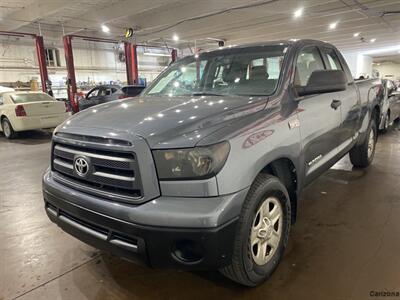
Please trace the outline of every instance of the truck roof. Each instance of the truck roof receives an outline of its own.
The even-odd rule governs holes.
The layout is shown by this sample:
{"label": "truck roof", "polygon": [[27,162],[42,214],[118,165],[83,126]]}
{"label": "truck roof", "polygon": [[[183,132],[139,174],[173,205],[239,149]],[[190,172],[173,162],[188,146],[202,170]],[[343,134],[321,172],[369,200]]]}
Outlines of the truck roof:
{"label": "truck roof", "polygon": [[227,46],[220,49],[215,49],[207,51],[204,51],[198,54],[205,53],[210,53],[217,52],[222,51],[220,52],[228,51],[232,49],[244,49],[253,47],[274,46],[283,45],[290,46],[298,44],[314,44],[334,46],[331,44],[323,41],[310,39],[292,39],[288,40],[284,40],[268,41],[239,45],[231,46]]}

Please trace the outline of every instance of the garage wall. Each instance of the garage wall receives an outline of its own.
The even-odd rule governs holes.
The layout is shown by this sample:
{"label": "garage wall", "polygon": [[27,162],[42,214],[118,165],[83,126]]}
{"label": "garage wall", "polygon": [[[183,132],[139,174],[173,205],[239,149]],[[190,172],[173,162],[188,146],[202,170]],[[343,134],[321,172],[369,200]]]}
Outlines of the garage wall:
{"label": "garage wall", "polygon": [[367,77],[366,76],[372,77],[372,61],[373,63],[372,57],[358,53],[348,53],[344,52],[343,55],[347,63],[354,78],[358,78],[361,76]]}
{"label": "garage wall", "polygon": [[[90,42],[76,42],[74,49],[74,59],[76,71],[76,77],[78,82],[101,83],[107,83],[111,81],[118,81],[122,83],[126,83],[125,63],[120,61],[118,57],[118,50],[114,49],[115,45]],[[18,82],[16,81],[28,82],[32,79],[40,80],[36,54],[33,40],[22,43],[16,41],[12,42],[0,40],[0,84]],[[169,58],[143,55],[143,51],[138,48],[139,76],[150,82],[169,64]],[[58,49],[60,66],[58,67],[48,67],[49,76],[54,86],[65,86],[67,72],[66,71],[64,53],[62,45],[56,45],[52,44],[45,47]]]}
{"label": "garage wall", "polygon": [[382,78],[386,78],[396,80],[400,80],[400,64],[398,63],[387,62],[385,63],[380,63],[380,65],[374,64],[373,69],[379,72],[379,77]]}

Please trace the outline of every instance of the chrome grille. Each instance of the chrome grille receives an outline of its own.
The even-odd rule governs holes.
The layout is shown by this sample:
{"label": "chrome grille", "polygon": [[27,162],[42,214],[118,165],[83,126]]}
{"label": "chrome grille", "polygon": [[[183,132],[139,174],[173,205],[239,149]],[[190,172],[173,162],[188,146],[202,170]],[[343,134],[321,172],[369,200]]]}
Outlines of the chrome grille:
{"label": "chrome grille", "polygon": [[[130,201],[140,199],[143,195],[138,166],[135,153],[123,151],[98,149],[93,147],[66,144],[55,142],[53,146],[52,168],[55,174],[55,180],[72,188],[91,194],[115,200]],[[86,157],[90,162],[90,170],[86,177],[82,177],[77,174],[74,169],[74,161],[76,157]]]}

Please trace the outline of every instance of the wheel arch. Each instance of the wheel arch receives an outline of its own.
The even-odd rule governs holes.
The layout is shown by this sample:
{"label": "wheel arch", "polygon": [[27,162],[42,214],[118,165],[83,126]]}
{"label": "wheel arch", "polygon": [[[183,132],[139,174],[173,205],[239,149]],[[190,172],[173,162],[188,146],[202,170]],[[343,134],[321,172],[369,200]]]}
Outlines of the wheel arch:
{"label": "wheel arch", "polygon": [[373,107],[372,112],[371,118],[375,118],[376,125],[379,126],[379,121],[381,114],[381,110],[379,105],[377,104]]}
{"label": "wheel arch", "polygon": [[290,199],[291,207],[291,222],[293,225],[296,221],[297,215],[297,207],[299,187],[299,181],[298,179],[299,173],[298,169],[292,159],[285,157],[281,157],[276,159],[275,159],[265,165],[259,173],[269,174],[274,176],[280,179],[285,186],[288,191]]}
{"label": "wheel arch", "polygon": [[5,114],[4,113],[0,115],[0,130],[2,130],[2,121],[6,118],[14,129],[14,125],[10,118]]}

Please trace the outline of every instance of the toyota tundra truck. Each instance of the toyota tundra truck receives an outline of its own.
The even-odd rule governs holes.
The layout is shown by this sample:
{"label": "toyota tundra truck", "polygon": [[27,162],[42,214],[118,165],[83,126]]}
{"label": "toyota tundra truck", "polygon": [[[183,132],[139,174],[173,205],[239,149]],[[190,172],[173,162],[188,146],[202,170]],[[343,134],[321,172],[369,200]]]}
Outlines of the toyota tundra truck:
{"label": "toyota tundra truck", "polygon": [[289,237],[290,227],[296,220],[299,195],[306,186],[348,153],[355,168],[364,168],[371,164],[374,156],[379,117],[378,92],[381,81],[373,79],[355,83],[342,54],[331,44],[313,40],[282,41],[227,48],[184,57],[171,65],[138,97],[119,100],[94,107],[74,115],[55,130],[52,141],[51,165],[43,176],[43,192],[46,212],[49,218],[66,232],[95,247],[133,261],[157,268],[172,268],[185,270],[214,269],[242,285],[256,286],[271,275],[282,258]]}

